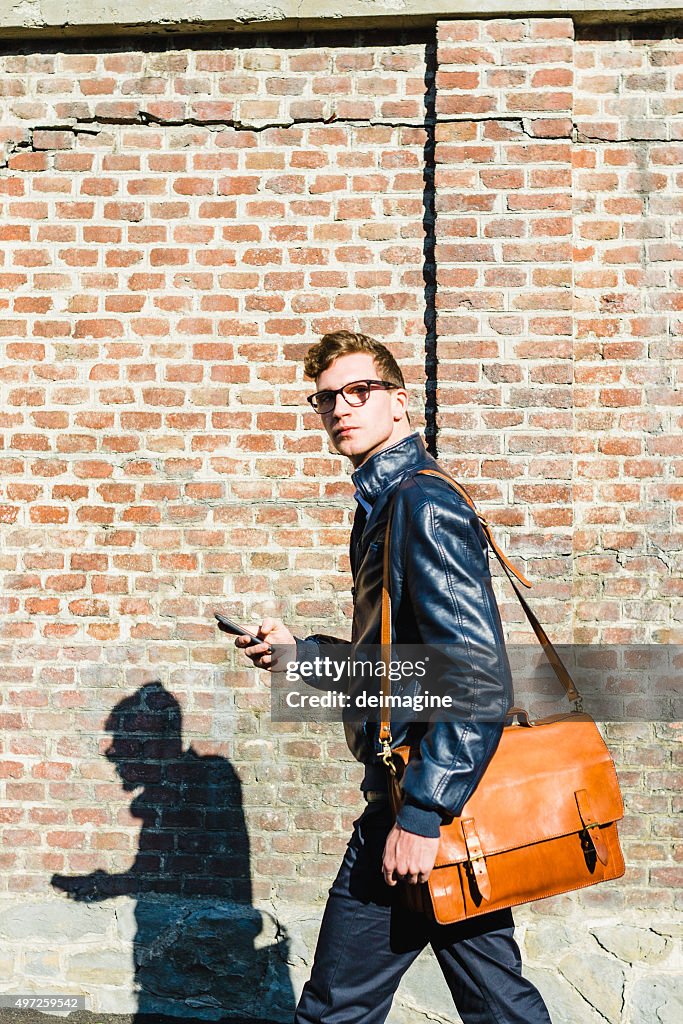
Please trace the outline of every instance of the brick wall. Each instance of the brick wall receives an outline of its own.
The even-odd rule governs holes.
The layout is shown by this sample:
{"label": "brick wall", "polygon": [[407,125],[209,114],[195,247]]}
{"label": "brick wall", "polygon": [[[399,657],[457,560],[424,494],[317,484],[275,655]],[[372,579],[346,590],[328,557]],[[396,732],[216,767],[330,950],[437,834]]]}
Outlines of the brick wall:
{"label": "brick wall", "polygon": [[[350,599],[346,548],[352,505],[348,476],[305,406],[301,356],[313,337],[340,325],[362,329],[392,345],[414,387],[413,423],[437,441],[444,464],[470,485],[504,544],[536,582],[531,598],[556,639],[586,642],[673,642],[680,637],[680,337],[679,43],[667,29],[577,29],[568,18],[449,21],[419,35],[290,37],[151,45],[18,47],[1,58],[1,286],[0,510],[2,737],[0,888],[6,908],[0,960],[17,985],[96,991],[98,1009],[117,1008],[133,982],[121,955],[131,937],[150,946],[181,914],[210,895],[210,905],[271,908],[280,924],[263,932],[275,951],[247,995],[223,986],[224,1005],[287,1019],[287,976],[303,979],[321,905],[358,806],[358,773],[337,727],[272,725],[265,682],[243,668],[211,623],[214,607],[244,620],[275,612],[301,632],[322,628],[347,634]],[[519,912],[527,957],[559,1020],[645,1020],[671,973],[669,924],[680,879],[673,821],[672,725],[609,725],[627,798],[625,882]],[[186,938],[158,974],[138,975],[137,1007],[151,1010],[186,997],[168,979],[191,959]],[[499,592],[509,637],[527,638],[520,611],[502,585]],[[139,910],[150,892],[172,907],[153,929]],[[211,850],[198,838],[218,810],[222,846]],[[626,917],[633,931],[631,946],[620,945],[613,926]],[[54,872],[77,900],[68,906],[49,883]],[[427,995],[407,984],[407,1005],[422,1006]],[[51,962],[41,943],[68,938]]]}
{"label": "brick wall", "polygon": [[[267,725],[268,690],[249,673],[233,667],[225,638],[213,626],[214,607],[244,621],[271,611],[314,629],[349,609],[346,548],[351,494],[340,458],[330,458],[316,417],[306,404],[300,359],[312,337],[345,322],[392,342],[419,391],[423,372],[423,180],[425,43],[301,46],[290,39],[286,45],[157,51],[28,53],[4,57],[3,286],[6,298],[0,329],[5,339],[2,494],[5,637],[13,652],[3,713],[6,729],[31,728],[34,737],[10,740],[5,797],[10,818],[5,890],[43,891],[46,871],[86,871],[103,863],[102,843],[114,868],[126,864],[136,847],[137,830],[93,736],[114,699],[150,679],[160,679],[183,702],[185,739],[239,763],[250,815],[255,895],[318,895],[351,814],[334,800],[325,815],[311,813],[304,784],[314,779],[311,755],[334,759],[344,745],[338,734],[299,739]],[[319,854],[302,879],[292,854]],[[86,758],[88,781],[75,782],[73,762]],[[105,800],[109,809],[90,818],[85,808]]]}
{"label": "brick wall", "polygon": [[[443,458],[465,478],[534,582],[533,603],[556,637],[574,643],[628,644],[681,642],[681,499],[680,298],[676,292],[681,256],[680,91],[680,45],[665,28],[576,28],[570,18],[443,22],[438,26],[436,162],[438,417]],[[627,808],[621,833],[628,867],[624,882],[570,897],[583,928],[570,937],[555,924],[570,900],[535,904],[515,916],[530,925],[529,950],[533,958],[553,947],[552,967],[543,966],[536,978],[562,1019],[648,1021],[674,1001],[638,972],[644,957],[626,954],[604,920],[658,928],[680,910],[680,848],[674,843],[676,724],[608,723],[606,733],[619,767]],[[530,636],[522,611],[506,585],[498,590],[510,637],[521,640]],[[645,699],[648,681],[641,672],[635,690]]]}
{"label": "brick wall", "polygon": [[681,526],[682,522],[680,376],[681,295],[681,236],[682,184],[679,167],[683,152],[683,113],[677,98],[681,88],[680,43],[660,29],[647,26],[633,36],[622,33],[578,34],[576,45],[576,144],[574,164],[575,258],[575,390],[577,442],[575,513],[578,582],[576,619],[577,635],[591,642],[598,637],[608,642],[639,641],[669,643],[681,638]]}
{"label": "brick wall", "polygon": [[[523,560],[530,577],[540,581],[533,589],[539,616],[561,640],[572,640],[572,488],[573,462],[572,175],[571,168],[573,25],[570,19],[442,22],[438,28],[436,184],[437,214],[439,406],[443,455],[460,475],[472,482],[476,496],[507,541],[507,549]],[[512,640],[532,637],[521,608],[507,586],[498,591]]]}

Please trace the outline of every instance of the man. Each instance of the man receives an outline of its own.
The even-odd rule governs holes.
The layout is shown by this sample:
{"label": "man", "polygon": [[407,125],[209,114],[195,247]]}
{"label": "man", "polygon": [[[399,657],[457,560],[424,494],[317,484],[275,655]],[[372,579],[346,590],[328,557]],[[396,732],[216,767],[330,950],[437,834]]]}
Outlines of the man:
{"label": "man", "polygon": [[[309,400],[319,414],[334,448],[352,462],[357,504],[349,550],[355,591],[352,643],[379,644],[383,546],[389,508],[393,504],[390,571],[394,643],[453,644],[463,651],[457,685],[470,687],[472,712],[466,721],[392,722],[392,745],[419,741],[420,759],[410,762],[401,784],[406,798],[394,825],[391,817],[377,721],[346,725],[347,739],[354,756],[366,766],[361,787],[368,805],[357,822],[325,909],[310,981],[305,985],[295,1016],[296,1024],[383,1024],[401,978],[426,943],[431,944],[464,1024],[550,1024],[541,995],[523,976],[510,910],[493,912],[464,923],[443,926],[408,910],[397,897],[396,882],[413,885],[427,881],[435,861],[442,817],[458,814],[475,788],[498,743],[510,697],[510,678],[500,619],[491,585],[485,541],[476,515],[443,480],[417,474],[418,470],[439,467],[410,427],[407,411],[408,396],[400,369],[388,349],[365,335],[342,331],[324,336],[305,356],[305,373],[316,381],[316,392]],[[257,667],[271,668],[269,645],[297,645],[297,660],[313,659],[320,644],[343,642],[320,634],[297,641],[282,622],[268,617],[259,626],[260,645],[245,636],[235,640]],[[478,719],[477,710],[497,704],[503,710],[496,721]],[[488,654],[474,658],[473,649]]]}

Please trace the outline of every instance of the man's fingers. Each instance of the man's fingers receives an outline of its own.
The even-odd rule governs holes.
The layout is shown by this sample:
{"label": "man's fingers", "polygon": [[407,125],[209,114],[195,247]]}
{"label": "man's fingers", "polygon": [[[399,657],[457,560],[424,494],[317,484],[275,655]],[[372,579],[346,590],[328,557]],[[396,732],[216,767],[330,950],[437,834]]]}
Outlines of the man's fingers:
{"label": "man's fingers", "polygon": [[236,638],[235,643],[251,661],[254,667],[266,669],[270,669],[273,661],[270,644],[264,643],[255,643],[247,634]]}
{"label": "man's fingers", "polygon": [[383,874],[386,884],[393,887],[400,881],[412,885],[418,884],[427,880],[428,876],[418,872],[411,871],[407,868],[401,871],[398,867],[392,868],[383,865]]}
{"label": "man's fingers", "polygon": [[276,633],[286,629],[281,620],[276,619],[269,617],[265,617],[255,632],[258,636],[266,638],[272,633]]}
{"label": "man's fingers", "polygon": [[396,874],[403,883],[413,885],[418,883],[418,871],[412,866],[406,865],[401,868],[396,868]]}
{"label": "man's fingers", "polygon": [[418,886],[427,881],[432,871],[422,870],[419,864],[408,861],[396,860],[395,850],[388,849],[385,853],[382,863],[382,873],[387,886],[395,886],[397,882],[402,882],[410,886]]}
{"label": "man's fingers", "polygon": [[395,886],[399,880],[410,885],[415,885],[427,882],[430,873],[406,871],[402,872],[397,868],[390,870],[384,867],[383,872],[385,883],[390,886]]}
{"label": "man's fingers", "polygon": [[382,868],[384,880],[388,886],[395,886],[397,883],[394,873],[395,863],[395,845],[393,831],[391,831],[387,839],[383,853]]}
{"label": "man's fingers", "polygon": [[394,870],[383,863],[383,874],[386,884],[393,887],[397,884],[397,880],[394,876]]}
{"label": "man's fingers", "polygon": [[271,648],[276,647],[293,646],[296,642],[295,638],[281,620],[265,617],[258,627],[254,627],[254,634],[263,642],[259,646],[253,639],[247,636],[239,636],[235,641],[236,646],[241,649],[251,658],[253,654],[257,656],[265,650],[264,645]]}
{"label": "man's fingers", "polygon": [[236,646],[246,649],[246,653],[250,656],[257,656],[260,654],[264,653],[270,649],[270,645],[265,642],[257,643],[248,635],[238,636],[235,642]]}

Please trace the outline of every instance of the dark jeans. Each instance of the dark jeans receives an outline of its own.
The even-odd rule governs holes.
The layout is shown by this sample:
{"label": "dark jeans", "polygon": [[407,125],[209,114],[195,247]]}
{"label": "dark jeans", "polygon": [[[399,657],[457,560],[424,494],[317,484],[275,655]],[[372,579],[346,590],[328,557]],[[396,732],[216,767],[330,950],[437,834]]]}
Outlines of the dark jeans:
{"label": "dark jeans", "polygon": [[432,947],[464,1024],[550,1024],[549,1014],[537,989],[521,975],[520,953],[513,936],[513,920],[510,910],[498,911],[459,924],[443,926],[402,908],[397,900],[397,888],[386,886],[381,871],[383,849],[392,821],[386,804],[370,804],[357,822],[337,876],[331,888],[320,931],[311,977],[304,987],[295,1015],[295,1024],[382,1024],[388,1015],[395,992],[404,973],[428,942]]}

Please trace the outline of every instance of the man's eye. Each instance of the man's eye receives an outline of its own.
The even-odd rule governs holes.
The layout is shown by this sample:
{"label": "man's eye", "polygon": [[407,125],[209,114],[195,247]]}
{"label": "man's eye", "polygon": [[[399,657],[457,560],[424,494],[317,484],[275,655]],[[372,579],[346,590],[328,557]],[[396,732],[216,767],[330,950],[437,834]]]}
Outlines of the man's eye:
{"label": "man's eye", "polygon": [[365,394],[370,390],[366,384],[356,384],[346,389],[346,393],[350,395],[356,396],[360,396]]}
{"label": "man's eye", "polygon": [[317,397],[318,404],[326,404],[332,399],[333,393],[329,391],[318,392]]}

